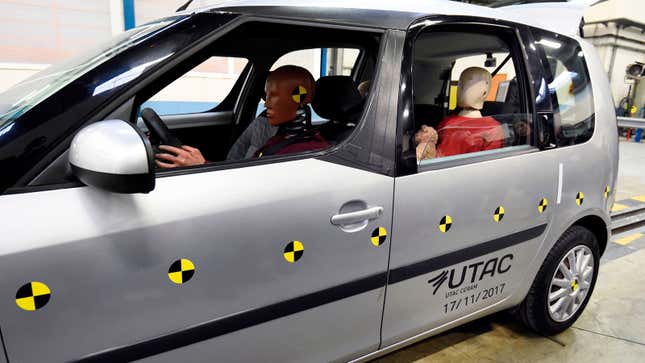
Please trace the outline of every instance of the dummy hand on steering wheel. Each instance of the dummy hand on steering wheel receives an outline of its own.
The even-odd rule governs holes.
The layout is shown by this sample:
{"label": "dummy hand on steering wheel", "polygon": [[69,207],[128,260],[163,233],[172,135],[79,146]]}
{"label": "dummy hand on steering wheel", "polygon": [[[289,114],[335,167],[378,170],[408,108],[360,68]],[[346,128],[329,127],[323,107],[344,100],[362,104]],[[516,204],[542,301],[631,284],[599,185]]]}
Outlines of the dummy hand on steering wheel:
{"label": "dummy hand on steering wheel", "polygon": [[155,161],[156,165],[162,168],[170,168],[203,164],[206,162],[199,149],[184,145],[180,148],[166,145],[159,145],[160,151],[165,151],[168,153],[159,153],[155,154]]}
{"label": "dummy hand on steering wheel", "polygon": [[155,111],[150,108],[147,108],[141,111],[141,116],[150,133],[150,141],[154,148],[157,167],[168,168],[204,164],[205,160],[201,153],[198,149],[183,145],[179,139],[173,135]]}

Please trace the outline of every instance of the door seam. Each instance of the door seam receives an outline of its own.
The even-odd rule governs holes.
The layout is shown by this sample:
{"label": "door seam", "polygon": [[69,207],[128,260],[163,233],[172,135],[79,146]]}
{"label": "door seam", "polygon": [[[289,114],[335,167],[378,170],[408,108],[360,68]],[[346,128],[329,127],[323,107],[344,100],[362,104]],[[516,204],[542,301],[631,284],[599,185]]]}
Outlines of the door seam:
{"label": "door seam", "polygon": [[0,344],[2,344],[3,350],[5,357],[7,363],[9,363],[9,359],[7,349],[4,338],[3,336],[1,326],[0,328]]}
{"label": "door seam", "polygon": [[377,351],[382,349],[383,339],[383,328],[384,316],[387,298],[387,292],[389,284],[390,272],[390,266],[392,246],[393,245],[394,229],[395,198],[396,182],[397,178],[393,178],[393,182],[391,208],[390,233],[390,241],[388,250],[388,254],[386,270],[387,271],[383,297],[383,303],[380,326],[379,337],[379,341]]}

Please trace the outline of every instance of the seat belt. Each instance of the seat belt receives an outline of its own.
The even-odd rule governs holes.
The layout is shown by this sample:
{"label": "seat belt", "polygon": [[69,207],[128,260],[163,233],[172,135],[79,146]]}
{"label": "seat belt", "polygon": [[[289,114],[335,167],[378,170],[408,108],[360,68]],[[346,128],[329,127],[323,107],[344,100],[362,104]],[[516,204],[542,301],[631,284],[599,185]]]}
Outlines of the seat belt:
{"label": "seat belt", "polygon": [[262,158],[260,157],[266,156],[273,155],[284,148],[293,144],[299,143],[304,141],[308,141],[312,139],[313,135],[305,135],[301,136],[297,136],[283,140],[270,146],[259,149],[257,153],[257,158]]}

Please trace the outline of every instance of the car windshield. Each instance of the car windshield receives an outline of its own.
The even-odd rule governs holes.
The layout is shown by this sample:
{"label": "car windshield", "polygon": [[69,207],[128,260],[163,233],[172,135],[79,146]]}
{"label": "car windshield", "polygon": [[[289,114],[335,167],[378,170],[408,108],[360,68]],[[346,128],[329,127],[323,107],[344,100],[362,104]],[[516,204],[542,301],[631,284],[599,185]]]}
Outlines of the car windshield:
{"label": "car windshield", "polygon": [[143,40],[149,35],[163,28],[179,19],[179,17],[169,17],[137,27],[120,34],[90,51],[84,53],[60,64],[49,67],[0,94],[0,132],[7,127],[16,119],[36,105],[87,72]]}

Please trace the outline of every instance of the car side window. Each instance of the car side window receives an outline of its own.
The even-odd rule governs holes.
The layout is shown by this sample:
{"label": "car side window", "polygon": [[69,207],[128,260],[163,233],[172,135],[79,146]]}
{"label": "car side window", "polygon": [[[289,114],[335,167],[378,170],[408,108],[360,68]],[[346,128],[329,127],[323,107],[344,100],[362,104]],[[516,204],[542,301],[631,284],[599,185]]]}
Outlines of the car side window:
{"label": "car side window", "polygon": [[435,30],[419,34],[414,45],[413,83],[414,101],[414,118],[417,131],[414,138],[419,166],[438,164],[483,155],[492,155],[515,149],[525,149],[532,144],[533,120],[529,113],[519,65],[522,58],[512,43],[514,37],[485,31],[454,31]]}
{"label": "car side window", "polygon": [[553,105],[554,113],[554,124],[556,139],[559,146],[579,144],[589,140],[593,134],[595,123],[593,97],[590,81],[583,52],[578,44],[573,40],[554,34],[537,31],[537,43],[544,51],[549,68],[548,88]]}
{"label": "car side window", "polygon": [[353,69],[359,56],[361,50],[354,48],[312,48],[293,51],[283,55],[275,62],[271,68],[273,70],[283,65],[291,64],[300,66],[305,68],[315,75],[351,75]]}
{"label": "car side window", "polygon": [[[208,103],[202,107],[212,111],[214,102],[222,101],[221,106],[230,106],[225,113],[199,113],[185,117],[170,116],[158,118],[150,111],[143,112],[137,123],[144,131],[148,131],[155,153],[157,167],[164,169],[202,165],[277,159],[282,156],[323,151],[339,144],[356,130],[362,116],[365,100],[351,75],[362,51],[375,55],[380,46],[379,33],[274,23],[269,26],[262,22],[247,22],[224,35],[153,82],[136,97],[133,109],[144,110],[147,106],[170,99],[175,101],[181,97],[203,97],[203,93],[208,93]],[[217,89],[189,87],[190,75],[205,67],[204,60],[210,63],[211,69],[228,70],[226,81]],[[272,106],[264,113],[265,105],[260,103],[260,110],[253,119],[252,106],[260,97],[261,89],[265,91]],[[332,44],[342,38],[347,47],[323,51],[311,45]],[[334,51],[335,55],[324,62],[320,55]],[[236,63],[237,59],[248,60],[254,67],[244,67],[245,62]],[[234,98],[226,96],[231,89],[240,94]],[[333,74],[321,77],[320,69]],[[211,74],[209,80],[217,79],[218,74]],[[365,79],[372,79],[374,75],[364,74]],[[158,124],[164,124],[169,128],[165,131]],[[243,68],[244,79],[239,78]]]}
{"label": "car side window", "polygon": [[[283,55],[275,61],[270,70],[272,71],[284,65],[294,65],[302,67],[308,70],[314,77],[317,81],[322,76],[335,76],[337,75],[350,76],[355,67],[361,50],[354,48],[311,48],[292,51]],[[312,114],[312,122],[319,124],[328,121],[319,115],[314,110]],[[265,109],[264,100],[260,100],[256,114],[258,115]]]}
{"label": "car side window", "polygon": [[158,92],[141,105],[141,109],[151,108],[161,115],[175,115],[206,112],[212,110],[224,100],[232,89],[248,62],[246,58],[213,56],[192,69]]}

